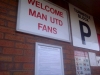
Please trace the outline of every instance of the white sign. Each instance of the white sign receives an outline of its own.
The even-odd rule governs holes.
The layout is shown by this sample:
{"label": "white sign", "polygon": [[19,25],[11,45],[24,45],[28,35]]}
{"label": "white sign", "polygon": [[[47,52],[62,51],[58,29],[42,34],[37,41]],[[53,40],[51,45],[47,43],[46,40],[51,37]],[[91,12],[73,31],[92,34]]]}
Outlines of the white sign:
{"label": "white sign", "polygon": [[75,51],[74,53],[75,57],[75,61],[76,69],[76,75],[91,75],[91,71],[88,57],[88,53],[87,52]]}
{"label": "white sign", "polygon": [[97,61],[97,65],[100,66],[100,56],[96,56]]}
{"label": "white sign", "polygon": [[65,9],[55,6],[57,5],[52,4],[49,2],[42,0],[19,0],[18,14],[17,21],[17,31],[19,31],[31,34],[42,36],[55,39],[65,41],[70,42],[69,31],[70,28],[68,26],[68,18],[67,11]]}
{"label": "white sign", "polygon": [[97,66],[96,55],[95,53],[91,52],[89,52],[89,57],[91,66]]}
{"label": "white sign", "polygon": [[85,12],[74,6],[70,4],[69,5],[70,13],[71,25],[72,29],[72,33],[73,45],[75,46],[84,48],[94,50],[99,51],[99,44],[98,43],[96,31],[94,23],[93,17]]}
{"label": "white sign", "polygon": [[35,58],[35,75],[64,75],[63,59],[62,51],[62,47],[50,45],[40,43],[36,43],[36,51],[35,55],[36,53]]}

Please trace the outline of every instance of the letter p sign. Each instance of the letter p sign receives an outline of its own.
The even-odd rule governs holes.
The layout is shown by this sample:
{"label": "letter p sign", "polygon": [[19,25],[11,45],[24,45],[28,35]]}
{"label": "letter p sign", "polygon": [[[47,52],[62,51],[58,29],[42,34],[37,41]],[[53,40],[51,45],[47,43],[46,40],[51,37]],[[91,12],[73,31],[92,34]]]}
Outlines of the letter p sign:
{"label": "letter p sign", "polygon": [[[84,44],[86,44],[85,39],[85,37],[90,37],[91,35],[91,31],[89,26],[85,23],[79,20],[80,30],[81,32],[82,44],[86,45]],[[87,28],[88,32],[86,34],[84,31],[83,26],[85,26]]]}

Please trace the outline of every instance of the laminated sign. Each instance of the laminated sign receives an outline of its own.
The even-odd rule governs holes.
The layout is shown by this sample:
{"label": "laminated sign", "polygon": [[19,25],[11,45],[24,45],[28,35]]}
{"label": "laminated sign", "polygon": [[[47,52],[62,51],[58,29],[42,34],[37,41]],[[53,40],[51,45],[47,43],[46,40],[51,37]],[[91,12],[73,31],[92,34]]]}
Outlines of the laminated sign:
{"label": "laminated sign", "polygon": [[35,53],[36,51],[35,56],[35,75],[64,75],[64,69],[63,60],[62,47],[58,46],[51,45],[47,44],[40,43],[36,43],[36,49]]}
{"label": "laminated sign", "polygon": [[72,34],[73,44],[74,46],[88,49],[99,51],[99,46],[98,42],[97,35],[94,22],[93,17],[80,9],[70,4],[69,3],[70,14],[71,24],[72,30]]}
{"label": "laminated sign", "polygon": [[91,71],[89,62],[88,53],[87,52],[75,51],[74,54],[75,59],[76,71],[76,75],[91,75]]}
{"label": "laminated sign", "polygon": [[68,22],[68,18],[67,11],[64,9],[56,5],[55,5],[52,3],[42,0],[19,0],[18,12],[17,21],[17,31],[18,31],[31,34],[37,35],[50,38],[64,41],[69,42],[70,42],[69,31]]}

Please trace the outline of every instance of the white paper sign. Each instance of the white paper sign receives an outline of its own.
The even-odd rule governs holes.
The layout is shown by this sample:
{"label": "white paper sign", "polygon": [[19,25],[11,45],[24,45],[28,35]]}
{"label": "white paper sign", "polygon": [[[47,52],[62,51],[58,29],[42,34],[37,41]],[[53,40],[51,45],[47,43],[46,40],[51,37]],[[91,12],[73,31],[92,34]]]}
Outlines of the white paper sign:
{"label": "white paper sign", "polygon": [[64,75],[63,61],[62,52],[62,48],[58,46],[47,45],[47,44],[36,43],[36,52],[35,59],[36,57],[35,64],[35,75]]}
{"label": "white paper sign", "polygon": [[100,56],[96,56],[97,61],[97,65],[100,66]]}
{"label": "white paper sign", "polygon": [[71,25],[72,29],[72,33],[73,45],[75,46],[84,48],[94,50],[99,51],[99,46],[97,38],[97,36],[95,27],[93,17],[80,9],[70,4],[69,5],[70,13]]}
{"label": "white paper sign", "polygon": [[49,2],[42,0],[19,0],[18,14],[17,21],[17,31],[19,31],[27,33],[41,36],[55,39],[65,41],[70,42],[69,30],[70,28],[68,26],[68,18],[67,11],[65,9],[58,7],[53,4],[52,4]]}
{"label": "white paper sign", "polygon": [[75,57],[75,61],[76,69],[76,75],[91,75],[91,71],[88,57],[88,53],[87,52],[75,51],[74,53]]}
{"label": "white paper sign", "polygon": [[95,53],[91,52],[89,52],[90,65],[93,66],[97,66],[96,55]]}

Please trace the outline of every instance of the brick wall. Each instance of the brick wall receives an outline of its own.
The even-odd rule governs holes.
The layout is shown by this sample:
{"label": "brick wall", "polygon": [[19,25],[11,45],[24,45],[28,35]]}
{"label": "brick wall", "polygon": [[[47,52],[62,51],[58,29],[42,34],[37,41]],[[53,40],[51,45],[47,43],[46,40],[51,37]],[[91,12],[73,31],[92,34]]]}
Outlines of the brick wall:
{"label": "brick wall", "polygon": [[[64,66],[65,75],[76,75],[75,67],[74,54],[74,50],[85,51],[87,52],[90,51],[90,50],[74,47],[73,48],[72,43],[68,43],[51,39],[46,38],[32,35],[27,34],[18,32],[16,30],[16,22],[17,14],[18,0],[0,0],[0,75],[34,75],[35,57],[35,42],[38,42],[50,44],[61,46],[63,47]],[[62,1],[61,0],[55,1],[57,0],[51,0],[52,2],[61,6],[67,9],[68,9],[68,5]],[[92,75],[100,75],[100,67],[91,67],[92,73]],[[100,55],[100,52],[93,51],[91,52],[95,52],[98,55]],[[98,26],[97,26],[97,30],[99,34],[100,32]],[[97,24],[95,25],[100,25],[99,21],[95,23]]]}

